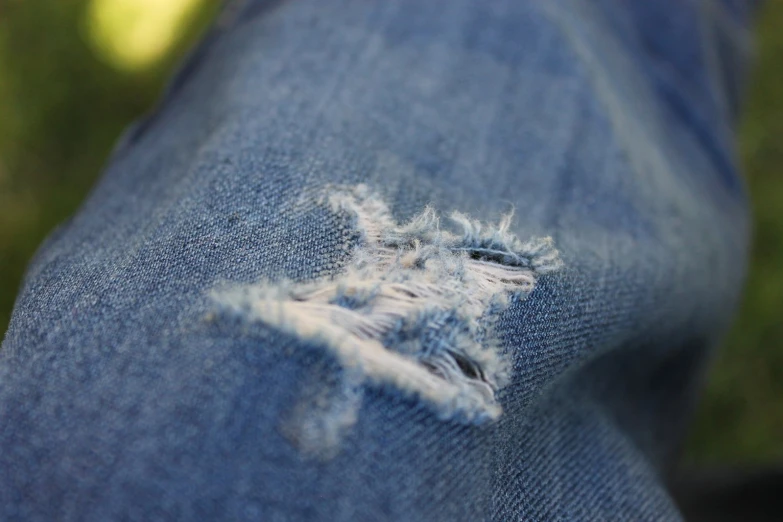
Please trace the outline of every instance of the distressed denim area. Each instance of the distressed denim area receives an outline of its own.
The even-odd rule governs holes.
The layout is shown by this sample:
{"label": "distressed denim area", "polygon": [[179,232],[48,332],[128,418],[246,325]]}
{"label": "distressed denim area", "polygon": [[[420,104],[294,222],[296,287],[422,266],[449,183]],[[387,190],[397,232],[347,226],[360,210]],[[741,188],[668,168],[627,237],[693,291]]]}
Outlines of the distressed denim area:
{"label": "distressed denim area", "polygon": [[77,214],[43,244],[27,273],[0,356],[0,520],[171,520],[420,521],[681,520],[663,482],[676,457],[706,362],[733,314],[745,268],[748,237],[747,207],[732,148],[738,82],[745,58],[747,13],[735,2],[636,2],[572,0],[246,1],[234,3],[180,71],[155,111],[125,134],[95,189]]}
{"label": "distressed denim area", "polygon": [[[562,264],[550,237],[523,242],[509,232],[512,215],[504,216],[496,227],[483,224],[455,211],[449,220],[460,229],[456,234],[441,227],[441,218],[429,207],[405,225],[395,223],[388,207],[379,196],[370,193],[364,184],[350,188],[332,186],[316,205],[328,204],[334,212],[345,215],[358,245],[352,249],[348,241],[344,246],[351,258],[342,275],[302,284],[287,281],[238,286],[214,293],[220,308],[234,313],[241,319],[263,322],[271,327],[283,329],[305,341],[321,344],[343,364],[342,394],[332,397],[322,393],[318,404],[297,409],[300,418],[287,429],[296,443],[308,451],[326,456],[337,448],[340,431],[355,423],[361,384],[365,381],[394,386],[396,390],[429,402],[440,417],[480,423],[497,419],[502,411],[494,394],[508,382],[508,363],[495,330],[495,322],[512,300],[529,296],[539,276],[558,270]],[[344,403],[337,408],[332,401]]]}

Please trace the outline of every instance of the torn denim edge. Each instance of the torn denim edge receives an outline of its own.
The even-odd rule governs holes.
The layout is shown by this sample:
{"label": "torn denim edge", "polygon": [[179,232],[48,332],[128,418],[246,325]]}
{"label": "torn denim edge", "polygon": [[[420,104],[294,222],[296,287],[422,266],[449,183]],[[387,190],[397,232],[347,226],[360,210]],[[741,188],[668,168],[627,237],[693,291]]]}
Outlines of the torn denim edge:
{"label": "torn denim edge", "polygon": [[328,187],[318,204],[327,206],[334,212],[348,216],[359,238],[342,274],[310,282],[265,282],[213,291],[213,297],[225,309],[253,321],[258,321],[320,346],[335,356],[347,375],[342,390],[323,392],[342,404],[327,404],[322,400],[307,400],[321,416],[311,418],[298,407],[283,431],[309,453],[331,454],[341,434],[354,424],[362,396],[353,391],[365,384],[392,387],[429,405],[440,418],[478,424],[498,419],[502,410],[495,393],[509,382],[510,364],[495,330],[495,320],[513,299],[525,298],[535,287],[538,277],[559,269],[563,264],[551,238],[537,238],[523,242],[510,231],[513,213],[504,215],[497,226],[488,225],[455,211],[446,220],[458,233],[443,229],[439,214],[431,206],[405,224],[397,224],[385,202],[364,185],[353,187]]}

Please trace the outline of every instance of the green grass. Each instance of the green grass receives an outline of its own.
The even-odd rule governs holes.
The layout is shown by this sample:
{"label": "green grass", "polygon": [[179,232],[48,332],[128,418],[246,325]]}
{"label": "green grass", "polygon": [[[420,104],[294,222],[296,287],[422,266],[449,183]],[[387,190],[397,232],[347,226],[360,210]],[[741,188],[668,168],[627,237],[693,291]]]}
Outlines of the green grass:
{"label": "green grass", "polygon": [[[72,213],[93,183],[122,128],[152,105],[171,69],[214,12],[214,6],[202,13],[188,34],[182,35],[178,45],[157,65],[136,73],[120,72],[100,61],[83,39],[82,20],[86,3],[82,0],[5,1],[0,8],[0,246],[0,333],[5,330],[24,268],[45,234]],[[756,238],[746,296],[738,321],[715,365],[689,443],[689,458],[693,461],[757,461],[783,457],[783,279],[783,140],[783,2],[769,2],[759,21],[759,57],[740,133],[740,147],[756,215]]]}
{"label": "green grass", "polygon": [[93,183],[120,133],[129,122],[139,116],[153,104],[174,64],[208,23],[219,2],[207,2],[211,7],[202,11],[189,31],[160,63],[138,73],[122,73],[98,59],[84,38],[84,16],[88,2],[81,0],[38,0],[0,2],[0,166],[0,332],[5,332],[14,300],[26,265],[38,245],[53,227],[72,214]]}
{"label": "green grass", "polygon": [[783,458],[783,175],[783,39],[783,2],[768,1],[759,19],[756,69],[753,73],[739,136],[739,145],[754,211],[754,244],[745,297],[738,319],[713,368],[691,437],[689,448],[690,458],[696,461],[766,461]]}

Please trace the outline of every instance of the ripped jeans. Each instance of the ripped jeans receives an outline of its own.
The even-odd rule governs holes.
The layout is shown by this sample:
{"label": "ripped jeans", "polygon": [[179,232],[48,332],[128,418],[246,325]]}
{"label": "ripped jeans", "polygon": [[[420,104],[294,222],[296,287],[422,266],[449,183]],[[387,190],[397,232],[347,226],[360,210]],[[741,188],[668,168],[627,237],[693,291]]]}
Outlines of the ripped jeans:
{"label": "ripped jeans", "polygon": [[675,463],[706,362],[733,314],[745,269],[748,240],[747,205],[732,146],[747,40],[748,9],[737,2],[581,0],[393,0],[248,0],[231,4],[179,72],[155,111],[124,134],[102,178],[77,214],[48,238],[29,267],[0,355],[0,520],[535,521],[681,520],[664,482]]}

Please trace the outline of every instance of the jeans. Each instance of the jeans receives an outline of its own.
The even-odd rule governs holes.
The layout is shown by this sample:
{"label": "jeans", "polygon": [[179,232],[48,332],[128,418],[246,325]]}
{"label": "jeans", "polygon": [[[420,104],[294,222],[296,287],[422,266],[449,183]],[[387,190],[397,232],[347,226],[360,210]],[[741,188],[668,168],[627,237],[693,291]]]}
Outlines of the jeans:
{"label": "jeans", "polygon": [[737,304],[749,244],[747,203],[732,144],[747,55],[749,7],[741,1],[518,0],[250,0],[231,3],[173,80],[156,110],[125,132],[99,182],[76,215],[47,238],[28,269],[0,355],[0,520],[536,521],[681,520],[664,483],[675,462],[705,367]]}

